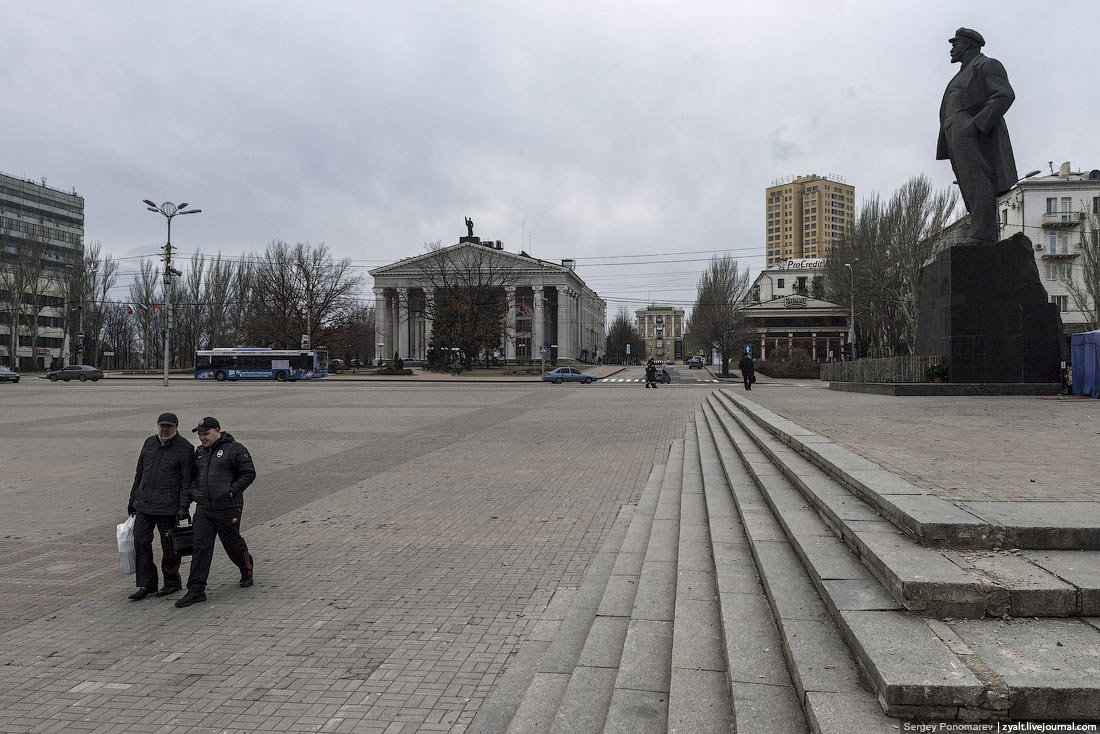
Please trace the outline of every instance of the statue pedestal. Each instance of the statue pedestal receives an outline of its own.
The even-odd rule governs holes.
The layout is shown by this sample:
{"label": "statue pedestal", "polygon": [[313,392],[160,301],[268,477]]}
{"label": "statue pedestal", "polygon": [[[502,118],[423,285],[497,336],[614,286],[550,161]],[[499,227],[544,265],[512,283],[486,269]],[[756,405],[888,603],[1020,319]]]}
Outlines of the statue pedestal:
{"label": "statue pedestal", "polygon": [[948,372],[948,381],[952,383],[1058,383],[1063,337],[1061,318],[1056,305],[1049,303],[1035,263],[1031,241],[1021,233],[993,244],[951,247],[937,254],[922,270],[922,285],[915,354],[943,356]]}
{"label": "statue pedestal", "polygon": [[461,236],[458,243],[466,243],[481,244],[480,237],[476,236]]}

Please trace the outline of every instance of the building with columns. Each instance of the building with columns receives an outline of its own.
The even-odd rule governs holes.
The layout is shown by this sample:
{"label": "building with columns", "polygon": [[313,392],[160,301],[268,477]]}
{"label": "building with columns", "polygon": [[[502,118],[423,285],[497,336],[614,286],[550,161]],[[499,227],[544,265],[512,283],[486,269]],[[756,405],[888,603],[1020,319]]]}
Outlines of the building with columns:
{"label": "building with columns", "polygon": [[525,252],[513,253],[504,250],[501,241],[482,241],[470,234],[451,247],[402,260],[370,271],[374,283],[377,354],[388,360],[396,351],[402,359],[426,359],[432,334],[431,309],[424,306],[434,297],[432,279],[426,275],[426,269],[447,262],[475,263],[503,276],[498,287],[507,305],[502,342],[496,349],[499,358],[517,364],[540,359],[539,346],[546,346],[546,359],[594,362],[605,350],[606,303],[576,274],[574,260],[562,260],[558,263],[534,258]]}

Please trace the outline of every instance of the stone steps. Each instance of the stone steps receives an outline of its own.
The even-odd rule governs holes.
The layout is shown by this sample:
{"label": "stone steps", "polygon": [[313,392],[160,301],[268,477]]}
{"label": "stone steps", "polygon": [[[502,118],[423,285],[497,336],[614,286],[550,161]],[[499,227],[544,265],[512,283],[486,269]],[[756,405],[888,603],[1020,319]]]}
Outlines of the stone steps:
{"label": "stone steps", "polygon": [[[717,456],[750,542],[751,549],[780,631],[787,663],[811,722],[820,727],[825,711],[867,712],[866,692],[861,704],[825,705],[840,695],[857,696],[860,689],[851,661],[854,657],[878,700],[880,715],[934,719],[1093,720],[1100,716],[1100,623],[1092,619],[958,620],[917,617],[906,611],[891,592],[898,589],[893,576],[880,583],[873,564],[855,554],[840,540],[864,529],[860,524],[886,523],[868,516],[850,495],[824,493],[828,486],[754,431],[758,426],[734,419],[741,408],[713,396],[703,407]],[[924,547],[899,533],[906,543],[888,560],[905,575],[908,554],[939,551]],[[823,658],[849,661],[826,668],[814,663]],[[805,494],[808,485],[821,494]],[[946,576],[947,566],[935,565]]]}
{"label": "stone steps", "polygon": [[[1048,617],[1100,614],[1100,571],[1100,552],[1064,551],[954,550],[924,546],[883,517],[825,472],[755,423],[723,394],[708,399],[718,410],[718,417],[766,497],[796,505],[783,515],[797,525],[800,516],[819,531],[818,512],[834,535],[842,539],[902,607],[931,615],[970,618],[987,616]],[[813,546],[812,533],[806,533],[805,544]]]}
{"label": "stone steps", "polygon": [[[697,422],[713,547],[738,731],[807,731],[807,725],[816,734],[839,734],[856,731],[873,734],[897,732],[897,723],[885,715],[877,703],[875,693],[861,679],[859,669],[811,581],[747,471],[730,448],[721,444],[725,437],[708,405]],[[804,710],[801,726],[765,714],[773,701],[791,701]],[[789,705],[783,709],[788,717],[793,716]]]}
{"label": "stone steps", "polygon": [[806,459],[922,544],[960,549],[1089,550],[1100,550],[1100,502],[978,501],[947,502],[821,435],[808,430],[732,391],[722,389],[719,394],[755,423]]}

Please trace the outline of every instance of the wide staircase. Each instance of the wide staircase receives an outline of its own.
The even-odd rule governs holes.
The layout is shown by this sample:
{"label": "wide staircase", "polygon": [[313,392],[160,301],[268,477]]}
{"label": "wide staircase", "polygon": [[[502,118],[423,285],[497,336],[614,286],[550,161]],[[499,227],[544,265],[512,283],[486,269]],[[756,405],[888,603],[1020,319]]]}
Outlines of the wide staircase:
{"label": "wide staircase", "polygon": [[945,502],[846,449],[728,390],[710,395],[661,465],[655,466],[637,505],[625,505],[578,589],[561,589],[468,730],[478,734],[726,732],[894,733],[903,721],[1098,721],[1100,713],[1100,503],[1077,503],[1060,509],[1047,503]]}

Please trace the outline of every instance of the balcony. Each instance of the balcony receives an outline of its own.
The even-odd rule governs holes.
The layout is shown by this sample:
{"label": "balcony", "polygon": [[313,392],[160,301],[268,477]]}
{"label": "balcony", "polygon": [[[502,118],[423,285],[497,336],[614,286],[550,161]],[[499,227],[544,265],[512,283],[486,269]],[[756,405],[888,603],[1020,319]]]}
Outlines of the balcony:
{"label": "balcony", "polygon": [[1081,223],[1084,219],[1084,213],[1079,211],[1062,211],[1060,212],[1048,212],[1043,214],[1042,225],[1045,228],[1066,228],[1075,226]]}
{"label": "balcony", "polygon": [[1047,250],[1042,253],[1042,260],[1049,262],[1065,262],[1072,261],[1080,256],[1080,252],[1078,251],[1052,253]]}

